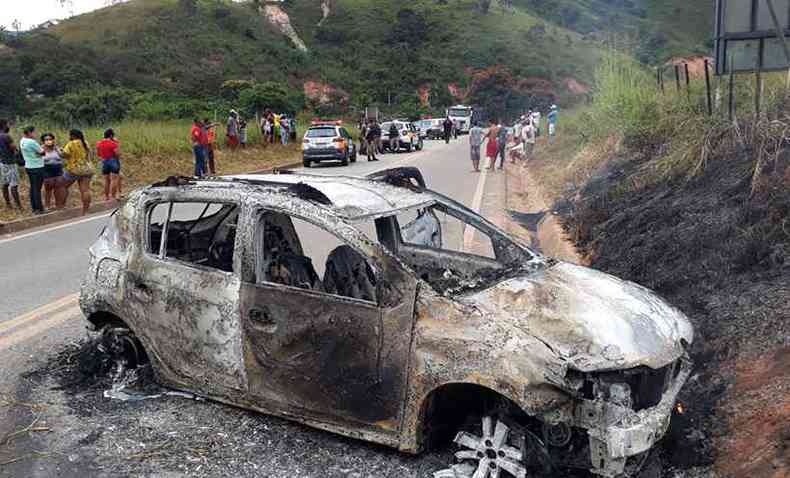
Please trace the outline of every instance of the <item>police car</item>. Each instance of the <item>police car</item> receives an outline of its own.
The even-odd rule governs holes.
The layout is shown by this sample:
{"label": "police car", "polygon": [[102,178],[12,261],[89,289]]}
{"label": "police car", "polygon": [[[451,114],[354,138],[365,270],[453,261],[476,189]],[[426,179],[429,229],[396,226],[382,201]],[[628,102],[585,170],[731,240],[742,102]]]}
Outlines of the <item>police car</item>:
{"label": "police car", "polygon": [[309,168],[312,164],[329,161],[338,162],[345,167],[351,162],[356,162],[357,156],[357,150],[352,137],[340,121],[313,121],[304,136],[302,149],[304,167]]}

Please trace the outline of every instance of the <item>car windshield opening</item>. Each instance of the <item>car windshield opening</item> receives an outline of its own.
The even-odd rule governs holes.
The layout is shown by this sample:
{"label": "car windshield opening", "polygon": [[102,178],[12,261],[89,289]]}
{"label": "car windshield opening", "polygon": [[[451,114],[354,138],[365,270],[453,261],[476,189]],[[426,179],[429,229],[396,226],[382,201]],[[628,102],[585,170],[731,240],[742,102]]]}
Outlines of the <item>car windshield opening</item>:
{"label": "car windshield opening", "polygon": [[308,138],[331,138],[337,136],[335,128],[315,128],[308,130],[307,135]]}
{"label": "car windshield opening", "polygon": [[531,257],[527,252],[521,252],[508,238],[487,230],[472,217],[438,203],[431,206],[401,211],[394,218],[395,235],[399,238],[395,254],[413,269],[418,276],[429,284],[438,292],[445,294],[453,294],[490,284],[517,269],[520,263],[528,261]]}

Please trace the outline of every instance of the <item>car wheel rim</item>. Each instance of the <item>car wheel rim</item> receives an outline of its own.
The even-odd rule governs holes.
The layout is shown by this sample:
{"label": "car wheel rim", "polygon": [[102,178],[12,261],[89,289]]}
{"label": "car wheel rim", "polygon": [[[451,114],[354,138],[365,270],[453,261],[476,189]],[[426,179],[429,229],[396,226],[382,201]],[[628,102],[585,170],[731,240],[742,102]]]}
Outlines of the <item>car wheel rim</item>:
{"label": "car wheel rim", "polygon": [[523,464],[524,458],[521,450],[507,443],[513,434],[508,426],[503,421],[496,421],[491,417],[483,417],[482,424],[482,437],[466,432],[459,432],[453,441],[463,449],[455,454],[456,458],[463,462],[447,469],[434,473],[434,478],[503,478],[507,477],[526,478],[527,472]]}

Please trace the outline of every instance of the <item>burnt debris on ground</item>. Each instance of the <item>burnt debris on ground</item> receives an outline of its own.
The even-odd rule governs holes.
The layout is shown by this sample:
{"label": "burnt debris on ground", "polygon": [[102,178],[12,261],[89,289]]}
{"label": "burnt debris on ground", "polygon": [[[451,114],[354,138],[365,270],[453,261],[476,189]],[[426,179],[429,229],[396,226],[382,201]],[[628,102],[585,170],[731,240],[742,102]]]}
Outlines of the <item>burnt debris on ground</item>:
{"label": "burnt debris on ground", "polygon": [[660,182],[639,181],[639,177],[661,154],[660,148],[624,152],[608,161],[607,167],[579,191],[571,191],[559,204],[567,231],[594,267],[656,290],[690,317],[697,332],[692,355],[698,368],[681,394],[682,414],[676,413],[663,449],[671,465],[678,469],[714,464],[721,475],[776,477],[790,475],[788,448],[790,425],[790,327],[790,144],[786,137],[772,132],[773,124],[740,125],[739,140],[717,146],[694,177]]}
{"label": "burnt debris on ground", "polygon": [[209,401],[198,401],[178,396],[170,396],[157,384],[149,366],[141,366],[121,380],[125,383],[124,391],[137,397],[160,397],[143,400],[121,400],[105,397],[103,393],[117,385],[116,364],[98,351],[96,341],[85,340],[65,346],[55,353],[47,365],[25,374],[32,385],[27,397],[50,403],[62,402],[66,405],[58,414],[69,415],[38,447],[55,452],[48,460],[76,461],[71,465],[90,464],[89,476],[186,476],[207,477],[226,476],[249,477],[270,476],[296,476],[308,478],[425,478],[452,461],[453,446],[415,457],[381,446],[374,445],[292,423],[285,420]]}

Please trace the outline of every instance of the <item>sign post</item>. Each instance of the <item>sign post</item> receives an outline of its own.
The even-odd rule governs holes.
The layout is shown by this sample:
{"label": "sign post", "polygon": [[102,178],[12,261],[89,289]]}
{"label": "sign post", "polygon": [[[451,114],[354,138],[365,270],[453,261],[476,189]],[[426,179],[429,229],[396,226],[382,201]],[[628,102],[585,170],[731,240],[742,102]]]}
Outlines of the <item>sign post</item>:
{"label": "sign post", "polygon": [[731,70],[736,73],[753,73],[757,71],[783,71],[790,68],[790,49],[786,38],[790,33],[790,0],[716,0],[716,33],[715,38],[716,76],[727,75]]}

